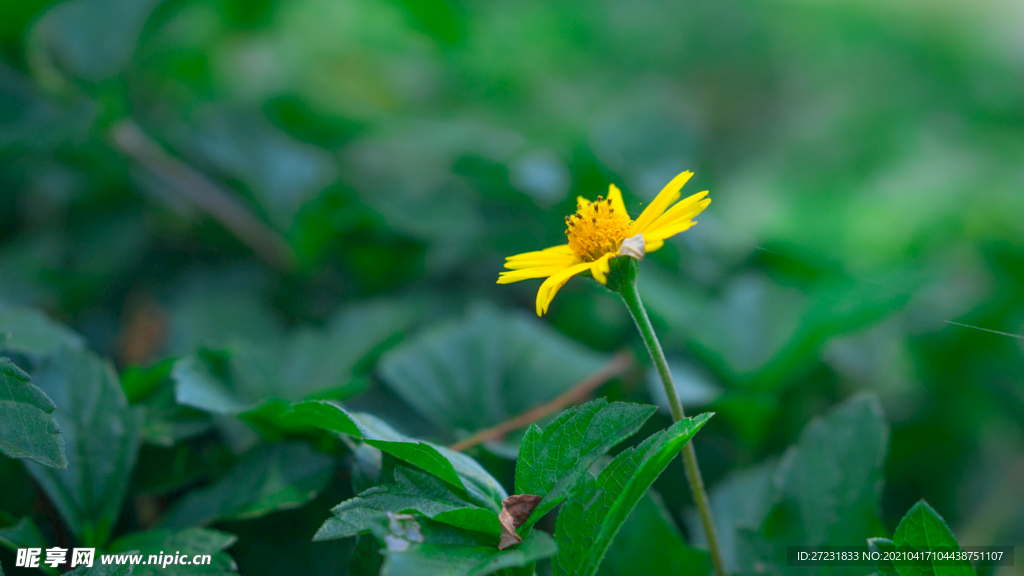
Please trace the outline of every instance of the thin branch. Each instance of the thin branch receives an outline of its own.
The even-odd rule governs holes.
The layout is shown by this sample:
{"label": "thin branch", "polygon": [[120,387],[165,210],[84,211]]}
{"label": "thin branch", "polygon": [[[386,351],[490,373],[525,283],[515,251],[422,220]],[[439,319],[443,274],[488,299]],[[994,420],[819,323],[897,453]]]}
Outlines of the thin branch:
{"label": "thin branch", "polygon": [[171,185],[178,194],[218,221],[256,254],[278,270],[285,272],[293,271],[296,266],[296,256],[283,237],[254,215],[234,196],[206,176],[167,152],[144,132],[132,119],[125,119],[111,128],[111,137],[118,150],[139,163]]}
{"label": "thin branch", "polygon": [[630,369],[633,365],[632,355],[625,351],[617,354],[608,362],[598,370],[562,394],[550,401],[521,415],[490,428],[479,431],[470,437],[448,447],[453,450],[461,451],[488,441],[499,438],[513,431],[527,426],[545,417],[581,401],[602,384]]}

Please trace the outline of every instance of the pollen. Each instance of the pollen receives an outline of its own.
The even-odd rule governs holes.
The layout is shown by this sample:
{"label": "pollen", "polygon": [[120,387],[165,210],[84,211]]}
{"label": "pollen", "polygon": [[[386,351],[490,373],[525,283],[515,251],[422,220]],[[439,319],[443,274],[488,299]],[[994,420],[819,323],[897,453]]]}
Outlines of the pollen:
{"label": "pollen", "polygon": [[622,241],[627,237],[631,220],[627,214],[615,212],[611,205],[611,201],[598,197],[597,201],[578,204],[576,213],[567,218],[569,225],[566,230],[568,244],[576,256],[586,262],[592,262],[609,253],[616,253]]}

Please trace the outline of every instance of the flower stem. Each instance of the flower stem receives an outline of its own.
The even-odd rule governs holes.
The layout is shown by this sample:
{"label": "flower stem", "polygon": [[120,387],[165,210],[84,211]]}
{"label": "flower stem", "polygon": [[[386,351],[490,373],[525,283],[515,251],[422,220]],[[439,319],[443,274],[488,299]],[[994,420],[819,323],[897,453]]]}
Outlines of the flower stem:
{"label": "flower stem", "polygon": [[[678,421],[686,417],[669,370],[662,348],[651,324],[636,287],[636,282],[623,282],[618,291],[636,324],[659,374],[667,396],[673,420]],[[726,576],[720,547],[707,493],[705,488],[692,441],[683,446],[682,454],[686,475],[705,533],[716,576]]]}

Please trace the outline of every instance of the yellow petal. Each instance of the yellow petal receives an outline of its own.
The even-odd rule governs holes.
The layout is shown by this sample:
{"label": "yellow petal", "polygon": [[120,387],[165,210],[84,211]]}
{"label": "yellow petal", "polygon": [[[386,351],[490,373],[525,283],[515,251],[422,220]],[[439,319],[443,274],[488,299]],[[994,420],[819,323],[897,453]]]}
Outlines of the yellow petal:
{"label": "yellow petal", "polygon": [[581,196],[577,196],[577,202],[578,206],[583,207],[587,206],[592,202]]}
{"label": "yellow petal", "polygon": [[669,226],[689,221],[701,212],[711,203],[711,199],[704,198],[708,192],[706,191],[693,195],[679,202],[673,206],[661,216],[649,225],[645,233],[653,233],[663,226]]}
{"label": "yellow petal", "polygon": [[610,259],[616,256],[616,254],[608,253],[591,263],[591,272],[594,278],[603,285],[607,283],[607,274],[610,270]]}
{"label": "yellow petal", "polygon": [[670,225],[661,227],[656,231],[644,236],[649,240],[645,248],[649,251],[650,242],[655,241],[662,241],[675,235],[685,231],[697,223],[696,221],[688,220],[682,220]]}
{"label": "yellow petal", "polygon": [[664,239],[645,239],[645,252],[649,254],[663,247],[664,243]]}
{"label": "yellow petal", "polygon": [[566,268],[566,265],[554,265],[550,266],[541,266],[503,272],[499,274],[498,284],[506,284],[534,278],[546,278]]}
{"label": "yellow petal", "polygon": [[561,254],[569,255],[573,254],[571,247],[567,244],[550,247],[542,250],[528,252],[506,257],[509,261],[522,258],[531,258],[541,256],[547,256]]}
{"label": "yellow petal", "polygon": [[633,223],[630,229],[631,234],[643,233],[651,223],[664,213],[669,206],[679,199],[682,186],[692,177],[693,173],[688,170],[678,175],[669,183],[664,188]]}
{"label": "yellow petal", "polygon": [[617,212],[625,214],[626,212],[626,208],[623,200],[621,191],[613,184],[610,184],[608,197],[612,202],[612,208]]}
{"label": "yellow petal", "polygon": [[529,259],[524,258],[522,259],[511,260],[505,263],[505,268],[512,270],[560,265],[564,267],[580,261],[574,255],[558,255],[556,256],[540,256]]}
{"label": "yellow petal", "polygon": [[536,303],[536,310],[539,317],[546,313],[551,302],[558,291],[571,277],[588,269],[593,265],[589,261],[571,266],[549,277],[541,286],[538,292]]}

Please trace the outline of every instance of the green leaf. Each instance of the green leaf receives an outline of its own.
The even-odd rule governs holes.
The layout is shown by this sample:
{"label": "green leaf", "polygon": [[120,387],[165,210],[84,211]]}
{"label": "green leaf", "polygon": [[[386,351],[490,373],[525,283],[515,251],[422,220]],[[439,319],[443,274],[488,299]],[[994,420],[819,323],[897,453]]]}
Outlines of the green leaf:
{"label": "green leaf", "polygon": [[[20,548],[36,548],[45,549],[51,546],[30,516],[24,516],[17,523],[0,529],[0,544],[15,553]],[[45,564],[41,563],[39,569],[46,573],[55,575],[59,573],[57,569],[52,568]]]}
{"label": "green leaf", "polygon": [[420,468],[463,491],[471,503],[499,512],[501,501],[508,496],[500,483],[472,458],[442,446],[406,437],[379,419],[369,414],[350,414],[338,405],[327,400],[301,402],[294,405],[291,419],[357,438],[397,458]]}
{"label": "green leaf", "polygon": [[[897,527],[892,541],[898,553],[904,553],[916,550],[928,551],[936,548],[959,549],[959,544],[943,518],[929,505],[923,499],[914,505],[901,520]],[[974,576],[975,572],[969,561],[965,560],[951,565],[946,562],[929,566],[911,565],[895,562],[896,569],[901,576]]]}
{"label": "green leaf", "polygon": [[67,465],[64,450],[64,439],[61,435],[59,426],[52,414],[55,408],[54,404],[44,392],[32,384],[28,375],[7,358],[0,357],[0,453],[12,458],[25,458],[53,468],[64,469]]}
{"label": "green leaf", "polygon": [[593,463],[610,449],[635,433],[657,409],[653,406],[624,403],[609,403],[604,399],[598,399],[564,411],[542,431],[535,425],[531,425],[522,441],[516,467],[515,490],[516,494],[531,494],[544,497],[523,528],[526,530],[568,496]]}
{"label": "green leaf", "polygon": [[507,568],[523,567],[554,554],[557,548],[549,535],[539,531],[532,532],[519,544],[500,552],[490,536],[463,530],[428,520],[409,516],[389,514],[379,516],[371,525],[372,531],[384,546],[381,551],[385,557],[380,576],[393,576],[415,574],[419,576],[481,576],[494,573]]}
{"label": "green leaf", "polygon": [[277,511],[295,508],[315,498],[325,487],[334,469],[334,460],[303,443],[295,442],[284,442],[270,445],[262,444],[247,452],[228,474],[213,485],[191,491],[176,502],[160,522],[161,528],[178,529],[190,526],[208,525],[216,521],[251,519]]}
{"label": "green leaf", "polygon": [[495,545],[502,529],[495,512],[475,506],[461,497],[435,477],[411,468],[399,467],[394,470],[395,484],[372,487],[356,497],[341,503],[332,509],[334,517],[327,520],[314,536],[316,541],[351,537],[369,531],[372,520],[384,512],[403,513],[416,513],[446,524],[493,535]]}
{"label": "green leaf", "polygon": [[258,344],[244,340],[234,340],[227,350],[202,352],[184,357],[175,364],[172,374],[176,384],[176,396],[179,403],[215,414],[234,415],[254,409],[276,399],[294,401],[316,397],[343,399],[364,391],[365,383],[362,377],[379,351],[395,340],[415,317],[412,307],[399,302],[379,301],[351,307],[336,315],[324,330],[306,327],[298,330],[280,346],[269,346],[264,342]]}
{"label": "green leaf", "polygon": [[695,417],[681,420],[667,429],[651,436],[635,448],[625,450],[615,457],[596,479],[587,474],[563,506],[556,522],[555,538],[558,545],[558,553],[552,561],[553,574],[587,576],[595,574],[611,543],[631,512],[660,474],[713,414],[707,413]]}
{"label": "green leaf", "polygon": [[128,63],[145,22],[160,0],[69,0],[58,4],[41,18],[34,32],[45,45],[38,48],[46,51],[69,71],[79,77],[94,82],[105,80],[119,73]]}
{"label": "green leaf", "polygon": [[0,333],[5,333],[10,336],[0,349],[35,357],[49,355],[63,348],[83,349],[85,345],[84,339],[74,331],[52,320],[44,313],[33,308],[9,306],[0,303]]}
{"label": "green leaf", "polygon": [[105,543],[117,519],[136,460],[140,443],[143,412],[129,407],[112,366],[89,352],[66,350],[43,363],[35,376],[38,386],[52,398],[57,406],[54,415],[64,424],[62,431],[67,447],[67,469],[55,470],[29,462],[28,469],[61,514],[70,529],[84,545],[98,547]]}
{"label": "green leaf", "polygon": [[[867,539],[869,549],[882,555],[887,552],[891,553],[896,551],[893,541],[885,538],[876,537]],[[891,558],[884,558],[880,556],[875,562],[877,573],[881,576],[896,576],[898,572]]]}
{"label": "green leaf", "polygon": [[[755,530],[762,524],[773,503],[773,481],[777,468],[777,460],[770,459],[751,468],[732,472],[714,486],[710,493],[710,501],[726,571],[730,573],[736,573],[740,570],[737,558],[737,541],[741,538],[740,529]],[[690,509],[685,517],[694,546],[706,547],[707,543],[700,517],[695,510]]]}
{"label": "green leaf", "polygon": [[151,555],[180,553],[188,556],[201,555],[212,555],[211,563],[203,565],[170,564],[165,568],[160,565],[137,565],[132,576],[178,576],[221,575],[236,574],[237,567],[233,559],[223,551],[233,545],[237,539],[234,535],[210,529],[200,528],[189,528],[180,531],[162,530],[153,530],[130,534],[115,541],[108,547],[108,553],[115,554],[135,551],[144,556],[144,562]]}
{"label": "green leaf", "polygon": [[213,428],[214,422],[209,414],[178,404],[175,399],[174,384],[170,376],[176,360],[168,359],[147,368],[134,367],[124,370],[121,375],[122,386],[130,403],[143,406],[146,410],[146,418],[143,430],[143,441],[149,444],[170,447],[183,440],[203,434]]}
{"label": "green leaf", "polygon": [[383,356],[378,370],[386,384],[440,430],[472,432],[498,424],[554,398],[588,376],[608,361],[608,357],[594,352],[559,334],[546,324],[524,314],[505,312],[489,307],[477,307],[464,319],[435,326]]}
{"label": "green leaf", "polygon": [[[789,448],[780,462],[776,477],[776,486],[771,497],[774,504],[756,534],[748,531],[741,539],[738,551],[741,569],[749,570],[757,561],[780,572],[786,567],[786,547],[794,545],[819,546],[858,546],[870,537],[884,533],[879,516],[884,461],[888,442],[888,428],[877,396],[864,394],[853,397],[824,416],[813,419],[803,431],[796,445]],[[823,565],[808,568],[808,573],[862,575],[862,568],[847,566]]]}
{"label": "green leaf", "polygon": [[624,523],[620,532],[614,539],[598,572],[599,576],[630,576],[636,574],[647,574],[663,576],[706,576],[712,572],[711,556],[706,552],[688,545],[666,509],[659,494],[649,490]]}

